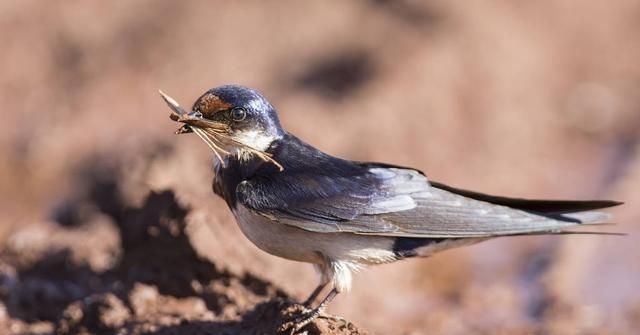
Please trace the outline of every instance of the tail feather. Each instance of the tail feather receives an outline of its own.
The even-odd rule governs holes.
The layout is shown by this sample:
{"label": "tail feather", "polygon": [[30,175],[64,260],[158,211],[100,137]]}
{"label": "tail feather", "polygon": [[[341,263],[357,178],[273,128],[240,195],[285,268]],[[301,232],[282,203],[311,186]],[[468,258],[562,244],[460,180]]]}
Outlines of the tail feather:
{"label": "tail feather", "polygon": [[538,200],[506,197],[490,195],[478,192],[466,190],[449,186],[445,184],[430,180],[430,184],[434,187],[453,193],[477,200],[483,201],[497,205],[501,205],[517,209],[547,214],[571,214],[575,212],[582,212],[613,207],[624,204],[622,202],[607,200]]}
{"label": "tail feather", "polygon": [[[449,238],[429,238],[407,237],[395,237],[393,245],[393,251],[396,257],[400,258],[421,257],[427,257],[435,253],[448,249],[474,244],[491,239],[501,237],[533,236],[550,235],[596,235],[619,236],[626,236],[629,234],[616,232],[609,232],[589,231],[579,230],[575,231],[561,229],[563,230],[554,230],[538,231],[508,234],[483,237]],[[590,225],[606,225],[609,223],[585,222]],[[586,213],[605,214],[598,212],[584,212]],[[574,214],[583,214],[581,213],[571,213]]]}
{"label": "tail feather", "polygon": [[612,217],[612,215],[603,212],[591,211],[587,211],[585,212],[577,212],[567,213],[559,215],[559,217],[567,219],[575,222],[581,224],[601,224],[606,223],[610,221]]}
{"label": "tail feather", "polygon": [[597,235],[620,236],[627,236],[627,233],[611,232],[586,231],[577,231],[561,230],[559,231],[549,231],[526,233],[517,234],[509,235],[495,236],[497,237],[512,236],[528,236],[535,235],[533,236],[544,235]]}

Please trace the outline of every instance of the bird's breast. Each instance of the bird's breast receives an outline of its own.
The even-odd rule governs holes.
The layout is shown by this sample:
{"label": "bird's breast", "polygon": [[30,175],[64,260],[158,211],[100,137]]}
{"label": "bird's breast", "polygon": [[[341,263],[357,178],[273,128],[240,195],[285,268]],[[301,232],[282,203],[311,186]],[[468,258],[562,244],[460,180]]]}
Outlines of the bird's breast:
{"label": "bird's breast", "polygon": [[232,210],[240,229],[247,238],[258,247],[264,251],[273,255],[292,260],[313,263],[320,263],[323,261],[318,249],[320,247],[313,243],[309,244],[309,242],[312,237],[307,235],[312,233],[276,222],[247,208],[238,203]]}

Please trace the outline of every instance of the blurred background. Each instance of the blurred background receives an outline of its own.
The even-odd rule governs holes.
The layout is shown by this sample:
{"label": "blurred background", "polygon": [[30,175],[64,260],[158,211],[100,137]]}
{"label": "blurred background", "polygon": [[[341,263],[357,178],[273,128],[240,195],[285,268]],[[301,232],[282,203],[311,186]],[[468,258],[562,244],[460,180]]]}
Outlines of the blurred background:
{"label": "blurred background", "polygon": [[[283,126],[311,144],[340,157],[410,166],[426,171],[429,178],[462,188],[517,197],[568,198],[609,198],[627,202],[614,210],[617,225],[597,229],[629,233],[624,237],[598,236],[528,237],[500,239],[422,259],[375,267],[356,276],[353,292],[339,296],[329,310],[376,334],[629,334],[640,329],[640,155],[640,1],[584,1],[393,1],[375,0],[298,2],[124,1],[97,2],[43,1],[1,1],[0,6],[0,102],[3,120],[0,124],[0,214],[0,328],[13,332],[52,333],[73,302],[116,285],[115,264],[122,264],[139,243],[117,232],[150,220],[169,203],[179,207],[185,226],[178,229],[198,256],[234,275],[253,274],[298,299],[305,297],[318,280],[311,266],[279,259],[261,252],[241,235],[223,201],[210,192],[212,153],[194,136],[172,134],[177,127],[157,92],[160,88],[187,107],[208,88],[233,82],[258,89],[278,108]],[[158,271],[171,278],[174,267],[169,266]],[[153,237],[156,230],[145,227],[144,235]],[[170,299],[185,298],[161,291]]]}

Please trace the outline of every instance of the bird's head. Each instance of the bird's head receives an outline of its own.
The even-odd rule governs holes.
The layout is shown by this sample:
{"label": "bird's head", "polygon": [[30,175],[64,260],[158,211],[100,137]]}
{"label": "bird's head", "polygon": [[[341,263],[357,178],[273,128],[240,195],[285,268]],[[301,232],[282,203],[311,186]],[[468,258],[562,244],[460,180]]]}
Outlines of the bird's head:
{"label": "bird's head", "polygon": [[185,123],[176,133],[183,133],[194,132],[212,149],[218,158],[222,161],[222,155],[231,154],[256,154],[265,160],[270,160],[265,152],[273,142],[284,136],[284,131],[281,126],[275,109],[259,92],[246,87],[235,85],[227,85],[210,89],[196,100],[190,112],[184,111],[175,100],[161,92],[163,98],[174,112],[170,117],[175,121]]}

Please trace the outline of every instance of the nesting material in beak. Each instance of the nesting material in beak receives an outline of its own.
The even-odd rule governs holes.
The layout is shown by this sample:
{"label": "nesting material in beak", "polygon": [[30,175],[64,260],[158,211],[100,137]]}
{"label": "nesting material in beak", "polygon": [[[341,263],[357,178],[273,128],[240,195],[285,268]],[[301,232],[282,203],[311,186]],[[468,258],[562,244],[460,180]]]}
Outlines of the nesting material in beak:
{"label": "nesting material in beak", "polygon": [[178,134],[189,133],[193,132],[202,139],[212,151],[223,167],[225,166],[225,162],[221,154],[228,155],[231,153],[224,149],[224,143],[231,143],[257,156],[264,161],[272,163],[277,166],[280,171],[284,170],[281,164],[274,160],[269,153],[254,149],[235,140],[229,136],[229,129],[226,125],[210,121],[205,119],[201,116],[196,116],[192,113],[188,113],[180,106],[176,100],[159,90],[159,92],[162,98],[172,111],[170,117],[172,121],[186,123],[174,133]]}

